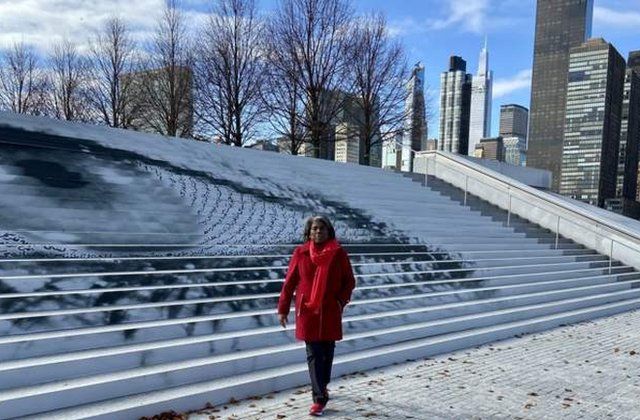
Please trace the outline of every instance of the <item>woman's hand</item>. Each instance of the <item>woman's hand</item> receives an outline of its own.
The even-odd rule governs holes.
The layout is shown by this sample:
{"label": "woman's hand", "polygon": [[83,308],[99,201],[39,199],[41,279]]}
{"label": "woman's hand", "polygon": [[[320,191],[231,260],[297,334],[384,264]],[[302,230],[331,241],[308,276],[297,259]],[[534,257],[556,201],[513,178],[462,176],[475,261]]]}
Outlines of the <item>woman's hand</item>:
{"label": "woman's hand", "polygon": [[288,316],[284,314],[279,314],[279,321],[280,325],[284,328],[286,328],[288,321]]}

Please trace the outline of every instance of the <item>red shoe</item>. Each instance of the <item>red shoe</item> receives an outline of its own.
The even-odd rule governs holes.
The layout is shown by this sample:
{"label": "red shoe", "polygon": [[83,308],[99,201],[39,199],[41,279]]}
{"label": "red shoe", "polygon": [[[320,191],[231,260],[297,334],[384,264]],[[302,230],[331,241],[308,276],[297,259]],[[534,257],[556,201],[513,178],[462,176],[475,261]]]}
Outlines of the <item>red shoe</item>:
{"label": "red shoe", "polygon": [[324,405],[323,405],[319,403],[313,403],[310,408],[309,415],[318,417],[323,415],[324,413]]}

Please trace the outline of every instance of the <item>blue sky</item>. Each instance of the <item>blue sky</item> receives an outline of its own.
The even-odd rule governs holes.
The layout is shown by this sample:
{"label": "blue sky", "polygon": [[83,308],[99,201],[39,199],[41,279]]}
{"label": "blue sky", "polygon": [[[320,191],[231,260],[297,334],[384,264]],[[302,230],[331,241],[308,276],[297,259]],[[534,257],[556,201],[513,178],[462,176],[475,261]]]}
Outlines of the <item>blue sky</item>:
{"label": "blue sky", "polygon": [[[530,81],[532,64],[535,22],[535,0],[354,0],[358,12],[382,11],[386,14],[392,33],[405,45],[410,65],[420,60],[424,63],[430,99],[429,104],[433,115],[429,125],[429,137],[438,137],[439,74],[447,69],[449,55],[461,55],[467,62],[467,71],[476,73],[480,49],[487,35],[490,55],[490,66],[494,73],[494,92],[492,116],[492,134],[497,135],[499,124],[499,110],[501,104],[515,103],[529,108],[530,96]],[[640,50],[640,0],[594,0],[594,16],[592,37],[602,37],[612,43],[626,59],[629,51]],[[270,10],[276,2],[272,0],[263,0],[261,4],[265,10]]]}
{"label": "blue sky", "polygon": [[[385,12],[394,31],[406,46],[410,62],[423,61],[426,66],[426,77],[431,93],[431,105],[437,115],[439,91],[439,75],[448,66],[448,57],[453,54],[466,58],[468,71],[475,73],[480,49],[486,35],[488,39],[491,67],[494,72],[494,87],[492,132],[497,135],[500,104],[514,103],[529,107],[530,95],[530,77],[532,65],[535,19],[535,0],[407,0],[399,1],[377,0],[357,0],[357,4],[360,11],[381,10]],[[604,38],[612,43],[625,58],[630,50],[640,50],[640,0],[596,0],[592,36]],[[437,118],[433,118],[429,128],[431,138],[437,136]]]}
{"label": "blue sky", "polygon": [[[467,60],[469,72],[475,72],[479,54],[485,35],[489,39],[490,65],[494,73],[493,122],[491,131],[498,132],[499,105],[507,103],[517,103],[528,107],[529,103],[535,16],[535,0],[352,0],[358,12],[381,11],[386,14],[392,32],[406,47],[410,65],[421,60],[425,65],[431,101],[430,106],[434,115],[430,123],[429,136],[436,138],[440,73],[446,69],[449,56],[453,54],[461,56]],[[71,0],[0,0],[0,47],[14,40],[23,40],[44,49],[63,36],[82,43],[100,24],[106,17],[116,13],[126,19],[139,38],[144,39],[153,28],[157,15],[162,9],[162,0],[105,0],[101,1]],[[624,57],[632,50],[640,49],[640,0],[595,0],[593,36],[602,37],[613,43]],[[182,0],[195,23],[209,8],[210,0]],[[276,0],[256,0],[264,12],[272,11]]]}

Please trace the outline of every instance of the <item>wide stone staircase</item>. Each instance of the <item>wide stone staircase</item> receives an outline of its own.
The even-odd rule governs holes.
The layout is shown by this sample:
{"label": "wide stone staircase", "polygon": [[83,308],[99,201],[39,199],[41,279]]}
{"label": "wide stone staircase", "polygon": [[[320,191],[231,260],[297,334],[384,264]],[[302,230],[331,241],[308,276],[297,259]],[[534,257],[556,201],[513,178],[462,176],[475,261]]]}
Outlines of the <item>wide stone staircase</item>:
{"label": "wide stone staircase", "polygon": [[[69,164],[69,155],[37,158],[66,168],[52,167],[55,177],[25,175],[31,166],[19,162],[44,152],[10,149],[0,167],[3,211],[0,275],[0,417],[50,419],[97,418],[123,419],[147,416],[170,410],[188,410],[307,383],[304,346],[293,339],[294,324],[282,330],[274,310],[294,243],[260,243],[210,243],[203,240],[202,226],[218,220],[196,220],[197,211],[185,211],[184,197],[146,176],[127,176],[126,164],[109,164],[110,175],[98,182],[96,174],[106,171],[104,162],[91,166],[91,160]],[[338,230],[356,273],[357,287],[344,315],[345,339],[337,345],[334,376],[455,350],[640,307],[640,272],[514,216],[430,176],[426,186],[395,173],[299,158],[318,172],[327,186],[344,182],[350,203],[325,200],[340,209],[332,215],[348,230]],[[101,200],[99,189],[79,189],[77,196],[60,193],[81,174],[93,186],[120,179],[125,187],[117,197]],[[287,200],[287,193],[267,199],[277,204]],[[260,229],[260,221],[251,221],[244,229]],[[118,234],[128,232],[135,238],[117,240]],[[182,238],[171,236],[174,221]],[[157,205],[147,220],[142,213]],[[245,214],[255,208],[243,201]],[[93,202],[105,208],[94,212]],[[25,209],[21,219],[15,206]],[[113,220],[118,210],[127,214]],[[42,206],[43,200],[51,200],[52,206]],[[23,187],[32,194],[18,195]],[[113,184],[103,191],[119,190]]]}

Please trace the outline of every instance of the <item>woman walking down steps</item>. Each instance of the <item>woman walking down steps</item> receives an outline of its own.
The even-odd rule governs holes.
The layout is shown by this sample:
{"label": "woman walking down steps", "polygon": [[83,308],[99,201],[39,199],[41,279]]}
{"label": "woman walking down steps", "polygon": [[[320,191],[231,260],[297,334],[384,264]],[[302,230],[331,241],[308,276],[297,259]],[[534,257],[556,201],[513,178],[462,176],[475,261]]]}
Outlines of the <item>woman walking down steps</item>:
{"label": "woman walking down steps", "polygon": [[335,237],[335,231],[330,221],[323,216],[315,216],[308,219],[305,225],[303,236],[304,243],[294,250],[280,296],[278,306],[280,324],[286,328],[292,298],[295,291],[295,301],[296,339],[306,342],[306,350],[313,400],[309,414],[315,416],[321,416],[329,399],[327,386],[330,381],[335,346],[335,342],[342,339],[342,311],[349,302],[355,285],[355,280],[348,256]]}

